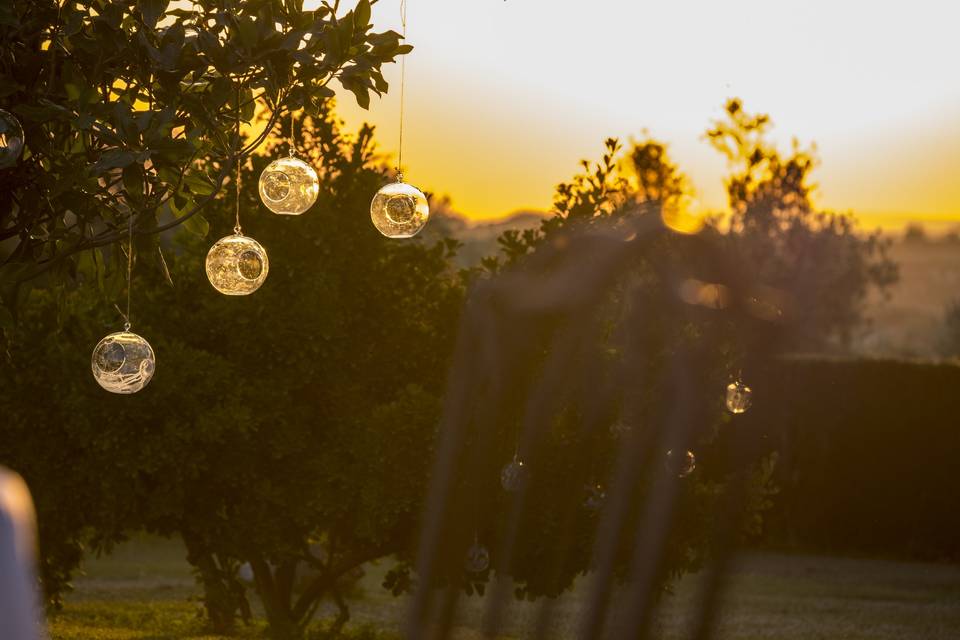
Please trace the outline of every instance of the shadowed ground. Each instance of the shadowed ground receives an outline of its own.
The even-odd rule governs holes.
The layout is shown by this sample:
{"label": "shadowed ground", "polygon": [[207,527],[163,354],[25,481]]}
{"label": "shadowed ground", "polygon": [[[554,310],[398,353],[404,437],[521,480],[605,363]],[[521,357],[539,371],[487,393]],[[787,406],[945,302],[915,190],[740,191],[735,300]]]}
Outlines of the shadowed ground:
{"label": "shadowed ground", "polygon": [[[731,640],[795,640],[816,638],[896,640],[919,638],[934,640],[960,639],[960,567],[944,564],[914,563],[815,556],[754,553],[743,556],[733,574],[719,637]],[[127,543],[110,556],[89,561],[62,613],[52,617],[50,630],[53,639],[156,640],[188,637],[205,639],[198,616],[199,595],[179,542],[144,538]],[[396,630],[407,600],[394,598],[379,586],[386,566],[369,566],[359,596],[350,604],[355,623]],[[664,602],[661,625],[664,638],[681,638],[685,614],[694,598],[697,578],[691,575]],[[555,637],[570,637],[583,600],[576,589],[556,606]],[[506,616],[506,637],[522,637],[522,631],[530,627],[537,605],[513,603]],[[482,599],[462,599],[459,626],[464,629],[457,637],[479,639],[480,635],[465,629],[477,627],[482,609]],[[262,626],[240,630],[240,637],[260,637]]]}

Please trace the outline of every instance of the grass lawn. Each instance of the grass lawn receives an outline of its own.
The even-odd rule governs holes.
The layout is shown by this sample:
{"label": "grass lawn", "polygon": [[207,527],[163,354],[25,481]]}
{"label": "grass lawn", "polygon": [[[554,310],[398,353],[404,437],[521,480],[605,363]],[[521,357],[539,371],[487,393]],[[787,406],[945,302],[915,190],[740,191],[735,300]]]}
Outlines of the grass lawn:
{"label": "grass lawn", "polygon": [[[825,557],[751,553],[743,556],[733,575],[724,608],[720,637],[732,640],[805,640],[813,638],[899,640],[915,638],[934,640],[960,639],[960,566]],[[111,556],[89,561],[63,611],[49,620],[52,639],[157,640],[180,638],[208,638],[198,617],[199,595],[179,542],[142,538],[122,546]],[[385,567],[372,565],[362,583],[362,594],[350,606],[355,623],[396,630],[407,601],[393,598],[379,586]],[[677,585],[676,593],[665,600],[661,614],[662,637],[681,638],[686,615],[695,596],[697,576],[690,576]],[[557,601],[554,637],[570,637],[584,599],[581,589]],[[505,614],[505,637],[522,637],[537,612],[537,605],[514,603]],[[479,598],[463,598],[458,618],[460,638],[480,638],[475,631],[485,603]],[[262,637],[262,623],[240,631],[240,637]]]}

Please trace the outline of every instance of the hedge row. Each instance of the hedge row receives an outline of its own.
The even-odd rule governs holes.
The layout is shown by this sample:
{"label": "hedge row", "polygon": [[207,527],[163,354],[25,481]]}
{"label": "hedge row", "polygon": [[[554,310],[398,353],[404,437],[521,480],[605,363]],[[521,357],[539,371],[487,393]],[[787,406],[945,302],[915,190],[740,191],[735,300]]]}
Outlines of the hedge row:
{"label": "hedge row", "polygon": [[960,557],[960,365],[865,360],[851,361],[790,359],[780,362],[759,379],[751,381],[756,397],[749,421],[743,423],[780,452],[776,477],[781,490],[767,519],[767,541],[772,544],[832,552],[881,554],[936,559]]}

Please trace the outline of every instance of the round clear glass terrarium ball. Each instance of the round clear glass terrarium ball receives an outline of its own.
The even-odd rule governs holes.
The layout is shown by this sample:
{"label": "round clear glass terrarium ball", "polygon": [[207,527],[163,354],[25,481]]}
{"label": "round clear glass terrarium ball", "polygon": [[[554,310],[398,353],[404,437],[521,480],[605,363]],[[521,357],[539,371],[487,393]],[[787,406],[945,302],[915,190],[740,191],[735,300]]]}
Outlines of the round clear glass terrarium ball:
{"label": "round clear glass terrarium ball", "polygon": [[677,454],[671,450],[666,452],[666,464],[669,471],[676,473],[679,478],[684,478],[692,474],[696,467],[696,458],[692,451],[687,451],[681,454]]}
{"label": "round clear glass terrarium ball", "polygon": [[490,561],[490,556],[488,550],[483,546],[478,543],[474,543],[468,550],[465,558],[464,565],[466,570],[471,573],[481,573],[489,567]]}
{"label": "round clear glass terrarium ball", "polygon": [[234,234],[220,239],[212,246],[207,255],[205,268],[209,280],[213,287],[225,295],[248,295],[257,290],[267,277],[269,266],[267,254],[264,248],[255,240],[240,234]]}
{"label": "round clear glass terrarium ball", "polygon": [[25,138],[23,130],[19,122],[15,116],[8,111],[0,109],[0,167],[11,165],[18,159],[23,150]]}
{"label": "round clear glass terrarium ball", "polygon": [[372,200],[370,211],[373,224],[383,235],[392,238],[408,238],[417,234],[425,225],[429,216],[429,207],[425,195],[418,189],[403,182],[396,182],[387,185],[380,189]]}
{"label": "round clear glass terrarium ball", "polygon": [[307,211],[316,201],[319,191],[318,175],[312,166],[295,156],[289,156],[271,162],[261,174],[259,181],[259,193],[262,201],[273,213],[285,215],[299,215]]}
{"label": "round clear glass terrarium ball", "polygon": [[91,364],[94,377],[100,386],[110,392],[120,394],[130,394],[138,392],[148,384],[154,375],[155,367],[155,354],[150,344],[140,336],[127,330],[106,335],[96,346],[92,353]]}
{"label": "round clear glass terrarium ball", "polygon": [[752,398],[752,390],[741,381],[737,380],[729,384],[726,391],[726,407],[732,413],[737,414],[741,414],[747,411],[751,404]]}

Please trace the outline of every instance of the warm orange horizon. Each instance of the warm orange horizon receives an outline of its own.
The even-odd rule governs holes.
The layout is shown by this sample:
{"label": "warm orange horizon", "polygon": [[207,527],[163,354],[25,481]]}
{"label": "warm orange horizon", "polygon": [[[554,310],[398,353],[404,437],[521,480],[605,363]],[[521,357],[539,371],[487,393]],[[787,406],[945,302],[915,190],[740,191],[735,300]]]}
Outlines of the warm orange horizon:
{"label": "warm orange horizon", "polygon": [[[802,145],[815,144],[821,163],[814,174],[818,206],[856,213],[865,227],[897,228],[916,220],[935,230],[960,224],[960,83],[951,80],[950,64],[960,59],[960,41],[952,31],[960,21],[960,4],[925,0],[909,5],[879,2],[813,0],[795,8],[785,23],[784,12],[761,1],[649,3],[635,0],[598,0],[587,7],[572,0],[473,0],[467,4],[438,0],[408,0],[408,39],[416,48],[407,61],[404,170],[409,182],[452,199],[454,209],[475,221],[499,219],[519,210],[549,211],[555,185],[577,173],[579,160],[600,158],[604,137],[617,136],[624,142],[648,135],[667,143],[673,160],[688,174],[703,208],[723,211],[725,162],[701,137],[728,97],[739,96],[749,111],[770,113],[774,121],[773,136],[785,150],[795,137]],[[395,158],[399,115],[399,65],[387,66],[390,93],[363,112],[347,94],[340,99],[340,113],[352,129],[365,120],[377,125],[379,149]],[[382,0],[373,6],[376,27],[399,29],[399,0]]]}

